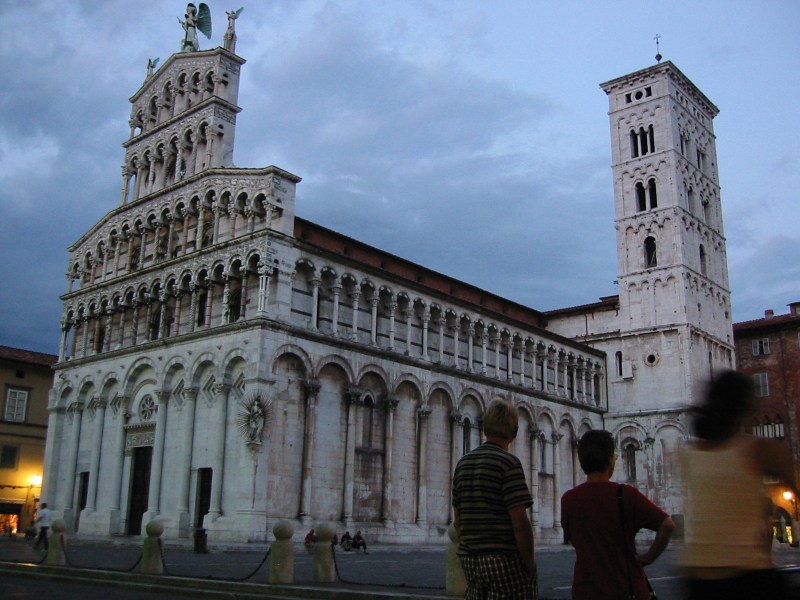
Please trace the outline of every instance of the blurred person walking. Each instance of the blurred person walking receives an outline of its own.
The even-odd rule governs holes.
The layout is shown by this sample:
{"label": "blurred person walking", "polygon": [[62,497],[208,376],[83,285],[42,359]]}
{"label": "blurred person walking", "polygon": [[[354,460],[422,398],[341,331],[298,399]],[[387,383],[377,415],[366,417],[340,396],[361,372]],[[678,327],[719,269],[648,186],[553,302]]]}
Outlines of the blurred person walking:
{"label": "blurred person walking", "polygon": [[742,432],[743,426],[754,411],[754,388],[750,378],[735,371],[725,371],[709,383],[703,405],[696,407],[693,428],[698,441],[689,448],[684,458],[684,475],[687,487],[686,510],[686,544],[679,562],[686,577],[687,591],[689,600],[741,599],[766,598],[776,600],[787,597],[782,578],[772,562],[771,549],[770,505],[764,485],[764,476],[775,477],[794,490],[795,484],[789,449],[775,441],[751,436]]}

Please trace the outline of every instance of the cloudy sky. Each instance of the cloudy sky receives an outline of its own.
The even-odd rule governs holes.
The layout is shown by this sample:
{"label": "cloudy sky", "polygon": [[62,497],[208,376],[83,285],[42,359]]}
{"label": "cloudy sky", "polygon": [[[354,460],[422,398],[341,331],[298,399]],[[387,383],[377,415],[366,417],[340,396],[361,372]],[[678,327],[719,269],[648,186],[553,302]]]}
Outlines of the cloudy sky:
{"label": "cloudy sky", "polygon": [[[298,187],[297,214],[367,243],[540,310],[577,305],[616,293],[616,258],[607,98],[597,84],[654,64],[656,33],[664,59],[673,61],[722,110],[715,123],[735,322],[760,317],[766,307],[784,314],[787,303],[800,300],[799,115],[800,3],[791,0],[617,1],[529,0],[250,0],[237,23],[237,53],[244,57],[235,163],[241,167],[278,166],[304,178]],[[129,98],[143,82],[148,58],[165,58],[178,49],[185,1],[46,1],[0,3],[0,344],[57,353],[68,246],[119,203],[124,140],[128,137]],[[240,7],[211,1],[214,34],[200,43],[205,50],[222,44],[226,11]]]}

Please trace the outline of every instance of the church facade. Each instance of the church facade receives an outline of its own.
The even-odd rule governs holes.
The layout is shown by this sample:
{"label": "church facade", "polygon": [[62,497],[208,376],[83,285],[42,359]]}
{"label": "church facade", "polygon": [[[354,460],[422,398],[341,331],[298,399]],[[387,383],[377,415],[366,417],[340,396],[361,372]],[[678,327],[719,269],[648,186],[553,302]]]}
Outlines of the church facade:
{"label": "church facade", "polygon": [[161,519],[167,537],[188,537],[197,526],[208,530],[211,541],[264,541],[276,520],[291,519],[301,528],[331,520],[344,529],[360,529],[375,542],[444,542],[451,517],[450,482],[456,460],[480,443],[483,408],[497,396],[513,402],[520,414],[520,432],[511,449],[522,459],[535,501],[530,513],[538,541],[561,542],[560,495],[582,480],[575,443],[586,429],[604,427],[617,435],[627,479],[679,517],[682,512],[679,478],[671,459],[687,435],[685,416],[697,383],[715,367],[733,365],[730,308],[712,122],[717,108],[669,61],[603,85],[610,98],[621,294],[595,304],[544,313],[515,303],[304,220],[294,213],[299,177],[274,166],[253,169],[233,167],[239,75],[245,61],[235,53],[234,16],[223,48],[178,52],[149,74],[133,98],[119,204],[71,246],[59,358],[50,399],[43,499],[79,534],[140,535],[149,519]]}

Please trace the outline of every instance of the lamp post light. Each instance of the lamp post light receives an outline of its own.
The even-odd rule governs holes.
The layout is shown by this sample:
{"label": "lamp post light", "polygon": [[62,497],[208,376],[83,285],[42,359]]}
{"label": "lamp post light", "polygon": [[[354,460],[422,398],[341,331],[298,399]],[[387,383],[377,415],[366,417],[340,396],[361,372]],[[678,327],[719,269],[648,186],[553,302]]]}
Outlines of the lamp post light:
{"label": "lamp post light", "polygon": [[783,497],[787,502],[791,502],[793,507],[792,524],[792,538],[791,547],[797,547],[800,542],[797,537],[798,527],[798,521],[800,521],[800,516],[798,513],[798,501],[795,493],[789,490],[783,491]]}

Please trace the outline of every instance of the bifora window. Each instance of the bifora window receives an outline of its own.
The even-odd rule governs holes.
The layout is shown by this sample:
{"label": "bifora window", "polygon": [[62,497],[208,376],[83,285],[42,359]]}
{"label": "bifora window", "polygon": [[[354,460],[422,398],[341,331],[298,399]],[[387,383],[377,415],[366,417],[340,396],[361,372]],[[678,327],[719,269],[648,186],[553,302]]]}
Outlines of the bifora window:
{"label": "bifora window", "polygon": [[4,414],[4,420],[15,422],[25,422],[26,414],[28,395],[29,391],[10,387],[7,391]]}

